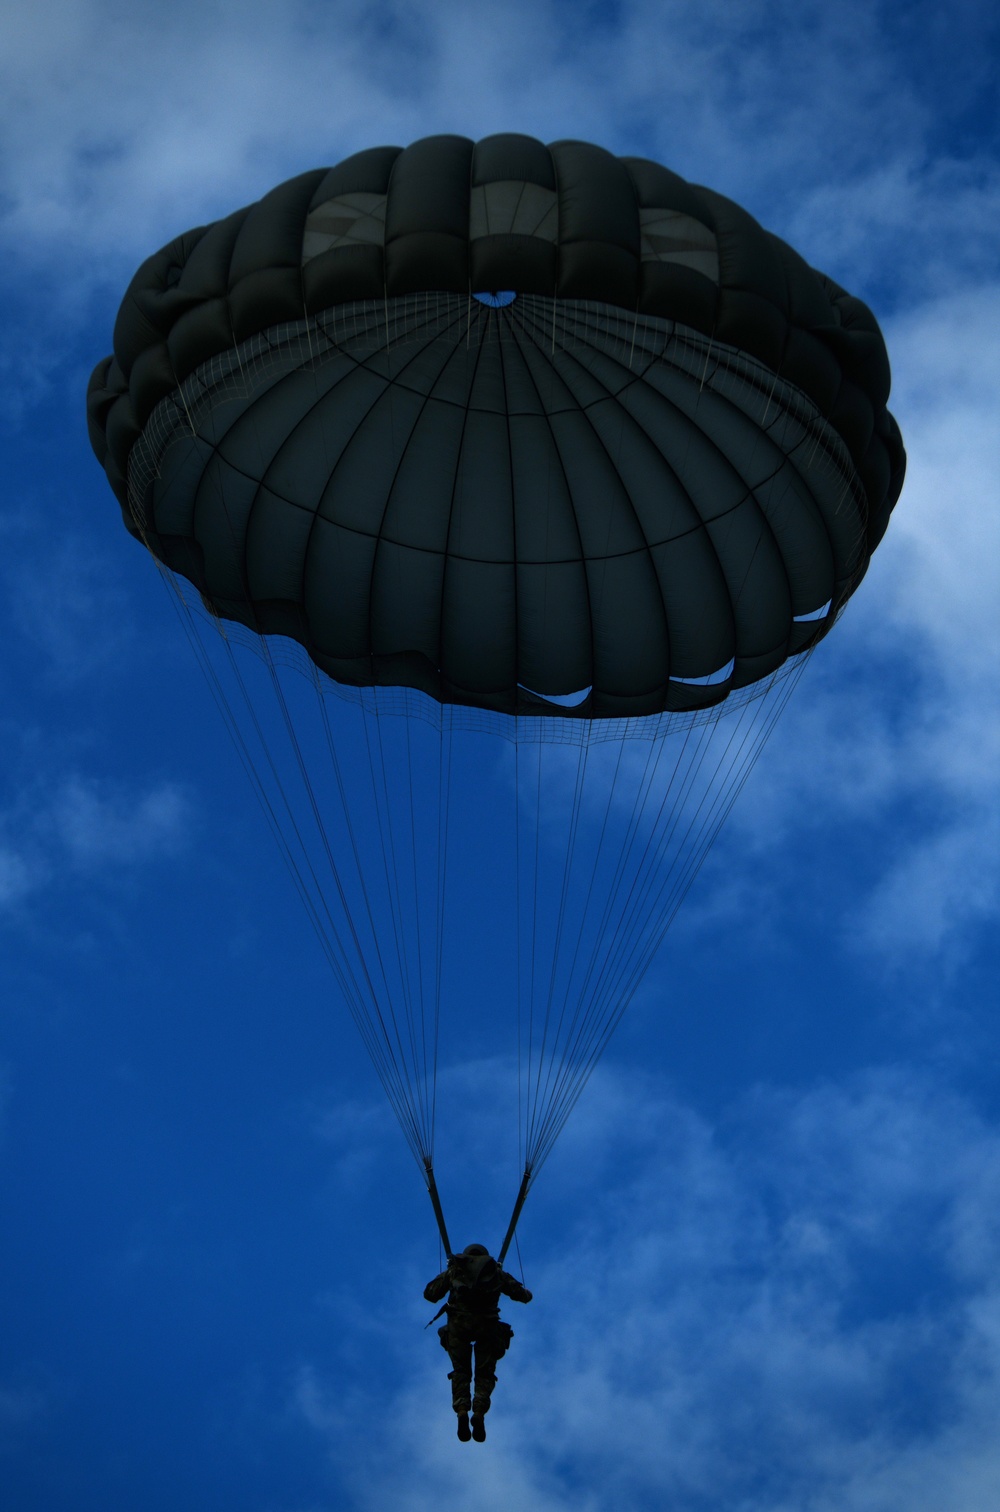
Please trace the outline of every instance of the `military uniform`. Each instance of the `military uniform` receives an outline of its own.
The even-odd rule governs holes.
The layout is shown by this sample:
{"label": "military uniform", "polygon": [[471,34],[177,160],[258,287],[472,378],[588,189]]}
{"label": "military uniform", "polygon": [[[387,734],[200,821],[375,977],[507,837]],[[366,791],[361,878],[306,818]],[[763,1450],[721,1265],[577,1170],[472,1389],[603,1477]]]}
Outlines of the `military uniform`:
{"label": "military uniform", "polygon": [[[453,1409],[459,1416],[459,1437],[469,1437],[465,1415],[472,1409],[472,1437],[485,1438],[482,1420],[490,1405],[490,1398],[496,1382],[495,1365],[508,1348],[514,1330],[499,1318],[500,1295],[525,1304],[533,1295],[495,1262],[483,1245],[469,1245],[462,1255],[452,1257],[446,1270],[429,1282],[424,1291],[425,1300],[439,1302],[447,1295],[447,1323],[438,1330],[442,1345],[450,1355]],[[473,1347],[475,1352],[474,1398],[470,1396],[473,1380]]]}

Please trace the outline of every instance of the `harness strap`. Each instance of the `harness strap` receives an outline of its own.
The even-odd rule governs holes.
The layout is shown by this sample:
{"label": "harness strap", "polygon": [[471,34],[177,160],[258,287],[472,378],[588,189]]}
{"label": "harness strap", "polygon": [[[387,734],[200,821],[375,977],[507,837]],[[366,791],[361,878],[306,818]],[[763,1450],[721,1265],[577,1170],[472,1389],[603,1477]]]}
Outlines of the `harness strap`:
{"label": "harness strap", "polygon": [[530,1164],[526,1164],[508,1228],[496,1261],[501,1268],[511,1242],[532,1181],[533,1174]]}
{"label": "harness strap", "polygon": [[446,1256],[450,1261],[453,1253],[446,1227],[431,1160],[424,1157],[425,1179]]}

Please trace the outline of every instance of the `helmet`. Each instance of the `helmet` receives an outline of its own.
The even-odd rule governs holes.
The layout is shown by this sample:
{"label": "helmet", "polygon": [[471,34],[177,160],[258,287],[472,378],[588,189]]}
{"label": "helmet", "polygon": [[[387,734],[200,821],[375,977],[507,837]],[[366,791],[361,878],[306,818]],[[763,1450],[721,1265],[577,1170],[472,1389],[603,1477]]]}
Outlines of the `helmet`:
{"label": "helmet", "polygon": [[494,1280],[498,1273],[497,1265],[490,1255],[488,1250],[483,1244],[469,1244],[457,1258],[462,1264],[456,1269],[462,1285],[474,1286],[484,1283],[488,1285]]}

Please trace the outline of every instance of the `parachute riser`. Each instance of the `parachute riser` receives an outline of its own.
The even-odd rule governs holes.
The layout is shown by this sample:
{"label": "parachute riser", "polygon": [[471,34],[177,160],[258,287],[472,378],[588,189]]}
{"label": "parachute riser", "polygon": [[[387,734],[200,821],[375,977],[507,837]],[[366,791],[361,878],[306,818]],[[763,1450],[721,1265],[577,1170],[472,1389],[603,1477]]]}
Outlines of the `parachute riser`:
{"label": "parachute riser", "polygon": [[510,1245],[513,1239],[516,1227],[530,1188],[533,1173],[530,1165],[526,1165],[514,1206],[506,1234],[497,1257],[498,1264],[502,1265]]}
{"label": "parachute riser", "polygon": [[424,1161],[425,1175],[428,1192],[434,1212],[446,1257],[450,1259],[453,1253],[448,1234],[431,1161],[425,1157]]}

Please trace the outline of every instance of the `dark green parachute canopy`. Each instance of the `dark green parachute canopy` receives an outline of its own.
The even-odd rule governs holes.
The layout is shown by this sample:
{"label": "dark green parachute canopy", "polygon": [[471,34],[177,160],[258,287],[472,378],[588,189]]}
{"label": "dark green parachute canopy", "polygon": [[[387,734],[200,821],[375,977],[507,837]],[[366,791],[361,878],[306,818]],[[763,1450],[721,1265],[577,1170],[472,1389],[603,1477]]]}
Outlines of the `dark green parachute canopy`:
{"label": "dark green parachute canopy", "polygon": [[257,203],[178,238],[142,265],[127,291],[114,331],[114,353],[95,369],[87,396],[91,438],[131,529],[166,566],[194,583],[213,615],[297,640],[320,668],[342,684],[417,687],[440,701],[509,712],[596,718],[701,708],[766,677],[824,635],[861,579],[901,490],[905,461],[899,430],[886,408],[890,379],[885,347],[872,313],[729,200],[642,158],[617,158],[596,146],[503,134],[476,143],[454,135],[370,150],[283,183]]}
{"label": "dark green parachute canopy", "polygon": [[[524,1171],[499,1258],[501,1264],[529,1189],[661,944],[808,659],[862,578],[902,487],[905,455],[888,403],[889,361],[873,315],[730,201],[647,160],[615,157],[595,146],[502,134],[477,143],[450,135],[366,152],[283,183],[256,204],[178,238],[139,268],[118,313],[113,354],[96,367],[87,396],[91,438],[132,531],[162,564],[241,759],[430,1194],[445,1251],[451,1251],[433,1169],[439,1022],[461,1023],[464,1049],[507,1011],[517,1017],[517,1103]],[[237,659],[231,624],[263,636]],[[310,677],[278,676],[297,661]]]}

